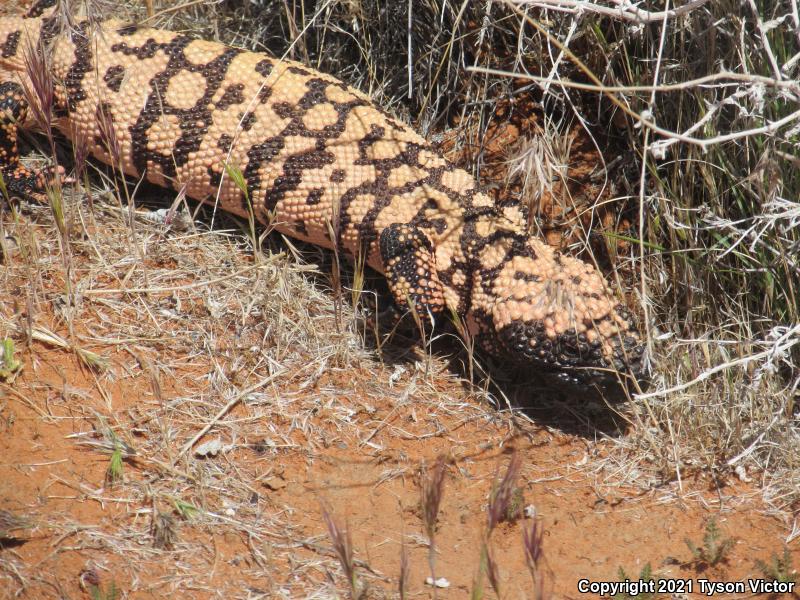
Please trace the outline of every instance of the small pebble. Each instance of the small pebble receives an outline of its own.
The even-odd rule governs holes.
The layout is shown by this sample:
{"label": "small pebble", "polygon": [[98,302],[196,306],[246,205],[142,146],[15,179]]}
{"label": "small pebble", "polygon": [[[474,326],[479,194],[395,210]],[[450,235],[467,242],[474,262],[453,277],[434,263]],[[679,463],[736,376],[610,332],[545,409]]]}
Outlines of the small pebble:
{"label": "small pebble", "polygon": [[446,578],[442,577],[436,579],[435,582],[430,576],[425,579],[425,584],[438,588],[447,588],[450,586],[450,582]]}

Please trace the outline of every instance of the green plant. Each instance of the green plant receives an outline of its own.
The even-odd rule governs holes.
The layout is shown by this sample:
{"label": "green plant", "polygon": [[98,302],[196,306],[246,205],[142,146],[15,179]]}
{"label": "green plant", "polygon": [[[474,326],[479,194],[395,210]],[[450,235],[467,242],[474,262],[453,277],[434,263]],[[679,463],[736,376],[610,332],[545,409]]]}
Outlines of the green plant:
{"label": "green plant", "polygon": [[241,169],[236,165],[225,162],[223,166],[227,175],[242,194],[246,203],[248,214],[247,216],[248,220],[249,234],[253,247],[253,251],[256,262],[261,261],[261,256],[259,238],[256,233],[256,219],[246,179]]}
{"label": "green plant", "polygon": [[108,371],[110,367],[110,361],[105,357],[96,353],[77,346],[72,346],[77,356],[84,365],[93,371],[101,373]]}
{"label": "green plant", "polygon": [[91,584],[89,586],[89,592],[92,600],[118,600],[120,597],[120,590],[113,580],[107,587],[103,588],[103,586]]}
{"label": "green plant", "polygon": [[798,576],[797,571],[793,566],[792,558],[787,547],[784,547],[782,557],[773,552],[769,563],[759,560],[754,561],[756,566],[763,574],[766,578],[783,583],[797,582]]}
{"label": "green plant", "polygon": [[734,543],[733,539],[724,536],[717,523],[715,518],[710,518],[707,523],[702,545],[698,546],[689,539],[685,538],[685,543],[692,553],[694,561],[712,567],[727,561],[728,554]]}
{"label": "green plant", "polygon": [[4,338],[2,342],[2,354],[0,354],[0,379],[5,380],[12,380],[23,367],[23,363],[14,357],[15,350],[13,340],[10,338]]}
{"label": "green plant", "polygon": [[113,432],[111,432],[111,441],[113,445],[110,458],[109,464],[106,471],[106,480],[111,486],[122,481],[123,475],[123,446]]}
{"label": "green plant", "polygon": [[173,502],[176,511],[183,519],[188,520],[192,518],[197,515],[200,511],[200,509],[192,504],[179,499],[174,499]]}
{"label": "green plant", "polygon": [[124,461],[129,460],[136,456],[136,450],[118,435],[107,423],[106,419],[102,416],[98,415],[98,424],[95,431],[99,433],[101,439],[97,440],[89,440],[81,442],[83,444],[110,456],[109,462],[105,475],[106,484],[110,487],[123,480]]}
{"label": "green plant", "polygon": [[[613,600],[653,600],[656,596],[656,592],[642,591],[635,595],[632,595],[628,593],[618,593],[612,596]],[[642,568],[637,579],[645,582],[653,580],[651,564],[648,561]],[[631,579],[620,565],[618,572],[618,579],[621,581]]]}

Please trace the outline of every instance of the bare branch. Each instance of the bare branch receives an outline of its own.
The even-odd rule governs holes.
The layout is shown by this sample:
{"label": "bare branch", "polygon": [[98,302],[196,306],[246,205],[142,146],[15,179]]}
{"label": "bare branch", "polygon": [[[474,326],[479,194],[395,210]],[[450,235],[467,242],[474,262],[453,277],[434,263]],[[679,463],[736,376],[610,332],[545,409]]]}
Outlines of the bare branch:
{"label": "bare branch", "polygon": [[675,18],[681,16],[706,4],[709,0],[693,0],[682,6],[665,11],[654,12],[643,10],[626,1],[615,1],[616,7],[610,7],[582,0],[514,0],[515,3],[521,6],[528,6],[572,13],[593,13],[620,19],[636,23],[646,24]]}

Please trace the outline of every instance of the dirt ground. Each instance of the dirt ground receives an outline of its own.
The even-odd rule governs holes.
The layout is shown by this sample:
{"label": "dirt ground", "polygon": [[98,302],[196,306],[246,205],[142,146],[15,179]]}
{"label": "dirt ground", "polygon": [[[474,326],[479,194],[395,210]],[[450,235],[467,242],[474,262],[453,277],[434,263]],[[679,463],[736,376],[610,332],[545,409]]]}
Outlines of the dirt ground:
{"label": "dirt ground", "polygon": [[[762,576],[754,561],[770,561],[792,531],[784,517],[766,512],[756,486],[697,477],[648,490],[618,483],[610,469],[600,467],[610,441],[581,438],[507,416],[468,397],[456,381],[439,374],[423,385],[404,374],[387,397],[379,392],[392,371],[374,363],[354,373],[326,372],[305,392],[280,384],[280,394],[298,393],[319,406],[313,426],[284,419],[260,420],[248,404],[236,406],[204,439],[221,439],[223,446],[217,456],[180,455],[180,448],[202,425],[176,406],[176,398],[204,395],[195,364],[161,379],[159,395],[154,394],[152,378],[121,352],[111,362],[117,379],[100,378],[82,368],[75,356],[35,342],[20,357],[27,366],[12,385],[2,385],[2,448],[0,505],[29,524],[4,541],[0,556],[3,598],[90,598],[81,587],[96,579],[104,589],[114,581],[124,598],[188,598],[333,597],[343,583],[321,515],[322,501],[351,532],[360,583],[369,587],[369,597],[394,597],[404,545],[409,557],[408,597],[434,597],[424,580],[428,576],[427,540],[420,516],[420,466],[443,454],[450,456],[436,535],[436,576],[446,578],[450,587],[437,591],[440,598],[468,598],[478,571],[487,500],[498,470],[502,470],[515,450],[523,460],[519,484],[529,516],[499,526],[490,539],[504,598],[531,598],[532,583],[523,552],[522,531],[534,521],[543,529],[545,583],[555,598],[580,598],[578,580],[621,581],[620,569],[634,579],[648,562],[659,579],[699,580],[736,581]],[[125,463],[122,480],[111,486],[107,474],[109,455],[100,450],[100,414],[137,452]],[[716,566],[695,558],[685,540],[700,545],[711,518],[732,545]],[[157,452],[145,451],[151,428],[160,429],[169,441]],[[170,542],[158,542],[155,512],[168,522]],[[181,518],[178,501],[190,503],[198,509]]]}

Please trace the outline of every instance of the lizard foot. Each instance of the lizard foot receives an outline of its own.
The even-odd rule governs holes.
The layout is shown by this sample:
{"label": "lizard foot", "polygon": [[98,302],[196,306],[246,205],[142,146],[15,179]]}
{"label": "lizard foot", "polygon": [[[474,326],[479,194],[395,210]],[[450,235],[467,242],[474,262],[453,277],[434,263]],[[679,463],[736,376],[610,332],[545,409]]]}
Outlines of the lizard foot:
{"label": "lizard foot", "polygon": [[380,234],[380,251],[386,278],[397,308],[401,311],[415,312],[420,325],[432,325],[435,319],[445,308],[444,291],[436,271],[432,244],[428,237],[415,226],[406,224],[392,224]]}
{"label": "lizard foot", "polygon": [[0,86],[0,192],[5,200],[16,197],[42,202],[47,200],[47,189],[67,181],[63,167],[47,167],[38,172],[33,172],[21,164],[19,155],[18,140],[20,125],[25,119],[28,109],[28,104],[21,86],[14,82],[2,82]]}

